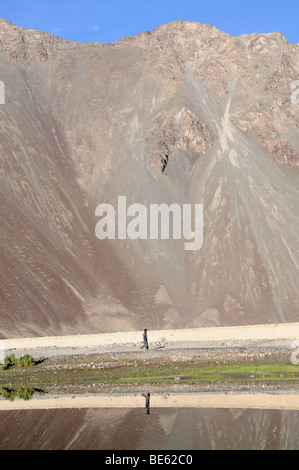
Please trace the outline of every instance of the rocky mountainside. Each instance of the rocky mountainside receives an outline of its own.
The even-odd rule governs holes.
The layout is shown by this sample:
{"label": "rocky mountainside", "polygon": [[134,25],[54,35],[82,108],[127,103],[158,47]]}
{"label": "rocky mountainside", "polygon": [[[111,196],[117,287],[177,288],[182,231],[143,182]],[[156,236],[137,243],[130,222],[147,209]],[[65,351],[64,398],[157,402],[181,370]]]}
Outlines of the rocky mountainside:
{"label": "rocky mountainside", "polygon": [[[131,38],[124,38],[112,44],[74,43],[38,31],[24,30],[0,19],[0,80],[5,84],[5,104],[0,105],[1,273],[1,337],[111,332],[145,328],[154,329],[298,321],[299,145],[299,103],[291,99],[292,85],[299,77],[299,45],[289,43],[280,33],[246,35],[232,37],[212,26],[193,22],[177,21]],[[110,203],[116,208],[119,195],[126,196],[128,204],[204,204],[204,235],[202,248],[197,251],[184,251],[184,240],[98,240],[95,235],[97,204]]]}

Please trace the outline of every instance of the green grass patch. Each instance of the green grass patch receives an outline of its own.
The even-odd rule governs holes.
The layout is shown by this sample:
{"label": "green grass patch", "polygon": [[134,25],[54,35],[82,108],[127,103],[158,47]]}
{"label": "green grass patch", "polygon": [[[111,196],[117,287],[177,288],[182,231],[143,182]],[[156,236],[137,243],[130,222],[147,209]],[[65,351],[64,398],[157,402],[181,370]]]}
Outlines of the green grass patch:
{"label": "green grass patch", "polygon": [[165,367],[154,370],[149,370],[140,369],[126,376],[117,375],[112,373],[106,380],[114,381],[118,380],[122,383],[128,383],[132,382],[143,383],[166,383],[180,381],[180,383],[205,382],[247,381],[284,381],[288,380],[295,381],[299,380],[299,368],[293,365],[279,364],[263,364],[254,366],[250,365],[230,365],[201,366],[193,367],[185,366],[175,367]]}
{"label": "green grass patch", "polygon": [[0,386],[14,388],[22,387],[35,388],[46,388],[55,385],[80,385],[103,384],[161,384],[184,383],[189,384],[218,382],[216,383],[233,382],[253,383],[286,382],[299,382],[299,366],[288,364],[221,364],[208,365],[184,363],[159,364],[155,363],[145,365],[141,360],[138,364],[105,368],[84,368],[72,365],[72,369],[67,368],[62,369],[48,370],[44,367],[30,367],[26,368],[16,367],[11,367],[0,374]]}
{"label": "green grass patch", "polygon": [[40,363],[43,362],[44,358],[42,357],[37,360],[34,360],[31,355],[27,354],[25,354],[22,356],[18,358],[16,358],[14,354],[9,354],[11,355],[6,356],[4,360],[4,363],[0,365],[0,370],[2,371],[14,366],[21,367],[30,367]]}

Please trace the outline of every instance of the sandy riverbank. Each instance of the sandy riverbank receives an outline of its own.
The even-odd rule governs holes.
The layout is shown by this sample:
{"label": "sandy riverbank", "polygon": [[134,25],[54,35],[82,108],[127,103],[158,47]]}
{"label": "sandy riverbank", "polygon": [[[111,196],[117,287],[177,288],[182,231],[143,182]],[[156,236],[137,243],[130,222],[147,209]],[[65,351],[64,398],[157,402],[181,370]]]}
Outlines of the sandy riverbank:
{"label": "sandy riverbank", "polygon": [[[287,323],[283,324],[256,325],[228,327],[202,328],[169,330],[162,330],[148,331],[149,344],[163,344],[166,348],[168,344],[175,345],[179,347],[183,345],[193,347],[200,344],[223,344],[241,341],[245,343],[252,341],[265,341],[282,340],[287,341],[291,344],[292,340],[299,339],[299,323]],[[46,349],[55,348],[63,351],[60,353],[67,353],[68,348],[73,349],[86,348],[109,347],[113,346],[115,350],[126,349],[130,345],[136,345],[141,343],[142,339],[142,332],[138,331],[132,332],[118,332],[101,334],[26,338],[5,339],[0,342],[0,346],[5,352],[9,352],[13,350],[23,350]]]}
{"label": "sandy riverbank", "polygon": [[[150,408],[187,408],[258,409],[276,409],[299,410],[299,393],[278,394],[260,393],[250,394],[252,393],[229,393],[225,394],[217,393],[174,393],[158,395],[151,394],[150,403]],[[72,396],[64,396],[49,398],[38,398],[28,401],[16,400],[11,402],[0,400],[0,411],[16,410],[71,409],[110,408],[145,408],[145,398],[141,395],[131,394],[114,396],[106,395]]]}
{"label": "sandy riverbank", "polygon": [[[71,368],[71,356],[78,355],[81,366],[92,367],[94,359],[91,355],[100,355],[101,360],[115,363],[119,361],[120,366],[127,361],[159,361],[164,362],[183,361],[187,363],[195,358],[203,363],[236,362],[262,360],[288,362],[291,354],[291,345],[294,340],[299,338],[299,323],[292,324],[258,325],[241,327],[209,328],[200,329],[148,331],[150,351],[140,350],[142,334],[138,332],[124,332],[107,334],[7,339],[1,342],[2,350],[7,354],[14,352],[17,356],[27,352],[36,357],[42,355],[52,359],[46,363],[44,367],[52,368],[54,373],[61,367],[59,359],[69,355],[67,367]],[[299,410],[299,394],[297,384],[291,388],[269,389],[264,391],[251,389],[243,392],[240,388],[231,389],[227,392],[222,391],[184,390],[179,389],[167,390],[162,386],[151,393],[151,406],[159,408],[193,407],[198,408],[237,408],[282,409]],[[0,398],[0,410],[58,409],[63,408],[135,408],[144,407],[144,398],[139,390],[125,391],[116,391],[111,390],[103,391],[98,394],[74,394],[66,392],[60,396],[48,395],[25,402],[18,399],[12,402]]]}

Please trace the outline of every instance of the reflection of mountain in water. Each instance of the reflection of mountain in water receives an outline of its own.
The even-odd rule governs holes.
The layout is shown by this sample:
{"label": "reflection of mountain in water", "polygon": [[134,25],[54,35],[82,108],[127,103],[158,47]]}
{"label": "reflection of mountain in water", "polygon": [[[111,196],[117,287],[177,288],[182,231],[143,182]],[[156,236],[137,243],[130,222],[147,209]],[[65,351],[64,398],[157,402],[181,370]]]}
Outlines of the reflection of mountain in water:
{"label": "reflection of mountain in water", "polygon": [[140,449],[157,450],[161,449],[180,450],[205,449],[299,449],[298,427],[299,423],[299,412],[280,410],[168,409],[151,409],[151,414],[147,415],[144,409],[123,410],[110,409],[90,410],[57,410],[16,412],[1,412],[1,424],[0,435],[1,449],[96,449],[113,450]]}

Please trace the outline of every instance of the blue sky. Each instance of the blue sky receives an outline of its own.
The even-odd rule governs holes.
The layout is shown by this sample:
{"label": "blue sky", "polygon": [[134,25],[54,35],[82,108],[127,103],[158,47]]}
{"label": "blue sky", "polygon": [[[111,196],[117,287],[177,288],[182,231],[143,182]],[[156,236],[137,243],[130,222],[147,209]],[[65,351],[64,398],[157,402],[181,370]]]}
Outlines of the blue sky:
{"label": "blue sky", "polygon": [[102,42],[112,42],[122,37],[132,36],[144,31],[149,31],[164,23],[180,19],[209,23],[234,36],[254,32],[263,33],[278,31],[285,35],[288,41],[299,43],[299,0],[172,0],[23,0],[0,0],[0,17],[4,18],[21,27],[37,29],[55,34],[69,40],[81,42],[95,41]]}

